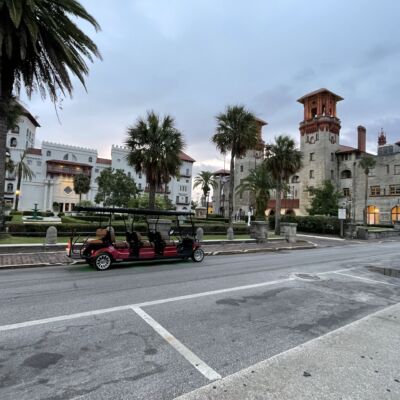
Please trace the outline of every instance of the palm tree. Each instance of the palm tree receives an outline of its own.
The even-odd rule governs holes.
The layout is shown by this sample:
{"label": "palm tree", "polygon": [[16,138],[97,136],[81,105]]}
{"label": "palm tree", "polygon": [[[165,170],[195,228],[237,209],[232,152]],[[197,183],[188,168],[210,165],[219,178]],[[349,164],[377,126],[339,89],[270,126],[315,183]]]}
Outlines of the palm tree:
{"label": "palm tree", "polygon": [[194,181],[194,185],[193,188],[200,186],[203,193],[204,197],[206,200],[206,220],[208,217],[208,213],[209,197],[211,189],[213,189],[217,188],[218,184],[214,174],[212,172],[208,171],[202,171],[195,177]]}
{"label": "palm tree", "polygon": [[16,163],[14,165],[14,170],[17,176],[17,184],[15,202],[14,206],[14,210],[17,211],[18,210],[19,196],[21,187],[22,179],[28,180],[26,179],[32,180],[32,178],[36,176],[35,175],[29,166],[25,161],[27,154],[25,150],[20,156],[20,160]]}
{"label": "palm tree", "polygon": [[287,136],[281,135],[275,138],[275,143],[266,146],[266,155],[267,157],[265,161],[267,169],[269,170],[276,184],[276,194],[275,217],[275,232],[278,236],[280,233],[281,200],[282,192],[290,176],[300,170],[302,166],[302,153],[296,148],[294,140]]}
{"label": "palm tree", "polygon": [[175,128],[175,123],[174,118],[168,115],[161,118],[152,111],[149,111],[145,119],[140,117],[132,127],[128,128],[126,144],[129,149],[129,153],[127,156],[128,163],[133,167],[137,173],[144,173],[149,184],[149,209],[153,210],[155,207],[155,198],[156,190],[161,184],[166,184],[170,181],[171,177],[179,175],[179,168],[181,164],[180,153],[184,147],[184,143],[181,132]]}
{"label": "palm tree", "polygon": [[270,173],[267,168],[265,162],[255,167],[255,169],[249,170],[249,175],[245,178],[244,178],[240,184],[236,189],[237,193],[241,194],[246,191],[250,191],[254,194],[255,200],[256,217],[260,218],[265,220],[265,211],[267,207],[268,201],[270,197],[270,191],[276,187],[276,186]]}
{"label": "palm tree", "polygon": [[[6,155],[6,141],[8,128],[7,117],[13,98],[13,89],[19,90],[24,87],[29,98],[34,90],[38,90],[43,98],[47,92],[54,103],[59,97],[67,94],[72,95],[73,86],[70,75],[76,76],[81,83],[85,86],[85,77],[88,73],[88,67],[85,59],[92,61],[94,57],[101,57],[96,45],[76,24],[76,19],[79,18],[90,23],[97,30],[101,29],[96,21],[77,0],[65,0],[61,1],[47,0],[9,0],[0,2],[0,25],[1,29],[0,56],[0,160],[4,160]],[[5,162],[0,162],[0,230],[4,229],[4,202]]]}
{"label": "palm tree", "polygon": [[371,156],[367,155],[364,155],[361,159],[359,165],[359,167],[363,169],[365,176],[365,203],[363,215],[364,219],[364,224],[367,225],[368,221],[367,207],[368,199],[368,178],[370,171],[374,168],[376,164],[376,160]]}
{"label": "palm tree", "polygon": [[231,152],[229,190],[229,214],[230,226],[232,226],[233,212],[234,174],[235,158],[244,156],[247,150],[254,148],[258,141],[258,129],[256,119],[253,113],[247,111],[243,105],[227,106],[225,113],[221,113],[216,116],[217,124],[216,134],[212,137],[212,141],[220,152],[225,154],[228,150]]}
{"label": "palm tree", "polygon": [[88,176],[81,173],[82,174],[75,175],[73,181],[74,189],[75,193],[79,195],[79,203],[81,203],[81,199],[82,195],[88,193],[90,189],[90,179]]}

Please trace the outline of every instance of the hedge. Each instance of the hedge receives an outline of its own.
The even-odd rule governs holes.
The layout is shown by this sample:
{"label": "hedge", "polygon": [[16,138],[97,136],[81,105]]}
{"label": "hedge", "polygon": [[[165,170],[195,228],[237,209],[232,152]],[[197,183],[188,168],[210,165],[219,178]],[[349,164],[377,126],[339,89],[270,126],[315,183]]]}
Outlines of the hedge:
{"label": "hedge", "polygon": [[[316,233],[329,234],[340,234],[340,220],[336,217],[314,216],[304,216],[282,215],[281,218],[281,222],[288,222],[297,223],[297,231],[302,232]],[[269,226],[272,231],[275,227],[275,216],[269,216]]]}

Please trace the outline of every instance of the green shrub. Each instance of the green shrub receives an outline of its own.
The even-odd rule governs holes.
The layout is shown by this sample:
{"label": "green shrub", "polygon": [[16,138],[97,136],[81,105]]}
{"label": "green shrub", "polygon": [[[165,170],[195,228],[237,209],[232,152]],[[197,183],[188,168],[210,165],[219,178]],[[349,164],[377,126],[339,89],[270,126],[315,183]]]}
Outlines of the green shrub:
{"label": "green shrub", "polygon": [[[281,215],[281,222],[288,222],[297,223],[297,231],[302,232],[312,233],[333,234],[340,234],[340,221],[337,217],[315,216],[303,216],[285,215]],[[269,216],[269,226],[271,230],[275,229],[275,216]]]}

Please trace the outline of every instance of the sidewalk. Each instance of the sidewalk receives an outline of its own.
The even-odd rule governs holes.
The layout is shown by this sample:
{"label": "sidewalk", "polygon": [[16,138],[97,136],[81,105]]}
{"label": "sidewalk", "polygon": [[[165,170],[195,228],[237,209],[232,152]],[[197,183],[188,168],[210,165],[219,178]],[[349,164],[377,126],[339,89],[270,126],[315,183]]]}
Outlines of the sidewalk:
{"label": "sidewalk", "polygon": [[[14,247],[10,246],[3,250],[0,254],[0,269],[24,268],[57,265],[66,265],[76,263],[84,263],[83,259],[73,260],[67,257],[65,250],[59,250],[65,248],[65,244],[43,251],[41,247],[33,245],[24,246],[20,245]],[[316,247],[314,244],[304,241],[299,241],[293,244],[289,244],[282,240],[275,240],[262,244],[255,243],[254,241],[243,241],[239,240],[235,243],[224,241],[218,243],[214,240],[211,244],[203,243],[203,248],[207,256],[220,255],[227,255],[249,253],[278,251],[300,249],[308,249]]]}
{"label": "sidewalk", "polygon": [[185,395],[180,396],[175,400],[203,400],[207,399],[230,400],[365,400],[392,399],[400,399],[400,303],[366,317],[257,364]]}

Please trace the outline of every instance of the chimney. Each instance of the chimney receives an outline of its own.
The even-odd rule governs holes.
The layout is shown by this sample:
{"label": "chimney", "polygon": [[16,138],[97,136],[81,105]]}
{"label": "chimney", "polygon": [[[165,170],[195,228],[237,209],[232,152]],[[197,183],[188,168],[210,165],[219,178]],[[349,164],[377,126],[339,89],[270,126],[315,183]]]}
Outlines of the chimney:
{"label": "chimney", "polygon": [[378,137],[378,146],[382,146],[386,144],[386,135],[383,130],[382,128],[381,131]]}
{"label": "chimney", "polygon": [[358,150],[362,152],[366,152],[366,128],[360,125],[360,126],[357,127],[358,135]]}

